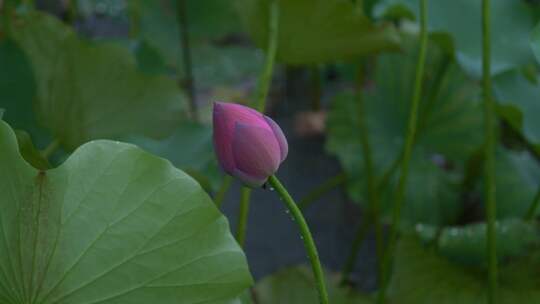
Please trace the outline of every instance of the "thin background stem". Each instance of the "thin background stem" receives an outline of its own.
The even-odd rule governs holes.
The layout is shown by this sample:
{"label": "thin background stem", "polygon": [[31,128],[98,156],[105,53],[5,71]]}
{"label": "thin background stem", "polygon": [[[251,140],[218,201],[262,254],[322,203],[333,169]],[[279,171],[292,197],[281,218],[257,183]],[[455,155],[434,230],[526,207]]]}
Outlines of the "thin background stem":
{"label": "thin background stem", "polygon": [[[259,77],[259,82],[254,107],[259,112],[264,113],[265,109],[268,92],[271,83],[273,71],[273,67],[277,50],[279,17],[279,11],[278,0],[273,0],[270,4],[269,11],[269,27],[268,40],[265,64],[263,69]],[[251,189],[242,186],[242,196],[241,205],[245,205],[249,205],[249,200]],[[241,224],[239,221],[239,227],[245,230],[247,226],[245,222]],[[248,215],[244,217],[240,216],[240,220],[247,221]],[[245,237],[245,232],[238,232],[238,234],[243,234]],[[242,206],[240,207],[240,213],[242,213]],[[247,198],[244,202],[244,194]],[[243,207],[248,210],[248,206]]]}
{"label": "thin background stem", "polygon": [[342,279],[341,283],[344,284],[349,281],[349,276],[355,265],[357,255],[363,241],[367,235],[367,231],[370,224],[373,223],[376,237],[376,247],[377,261],[379,272],[381,268],[383,240],[382,235],[382,228],[379,219],[379,209],[376,180],[374,173],[374,169],[370,144],[368,127],[366,121],[366,112],[362,89],[364,81],[364,65],[360,63],[357,70],[356,99],[357,117],[359,122],[360,138],[364,163],[364,175],[366,179],[366,183],[368,194],[368,212],[356,232],[355,238],[351,247],[351,251],[342,271]]}
{"label": "thin background stem", "polygon": [[275,176],[270,176],[269,181],[270,185],[275,189],[288,209],[299,229],[306,250],[313,270],[317,288],[319,295],[320,304],[328,304],[328,295],[326,290],[324,276],[316,247],[308,226],[300,210],[285,188]]}
{"label": "thin background stem", "polygon": [[249,188],[244,187],[241,189],[241,193],[240,208],[238,221],[237,228],[237,233],[236,238],[241,247],[244,247],[245,240],[246,234],[246,229],[248,217],[251,192]]}
{"label": "thin background stem", "polygon": [[426,99],[426,103],[424,107],[424,113],[419,118],[418,125],[418,129],[420,133],[429,121],[433,109],[444,83],[445,78],[449,71],[451,66],[452,60],[451,55],[444,53],[443,56],[442,62],[439,66],[436,72],[431,90]]}
{"label": "thin background stem", "polygon": [[214,201],[218,208],[221,207],[222,204],[225,196],[232,183],[233,180],[231,176],[227,175],[225,175],[223,179],[222,183],[216,194],[215,193]]}
{"label": "thin background stem", "polygon": [[350,279],[349,278],[350,274],[354,268],[359,251],[363,242],[367,236],[371,222],[370,220],[364,219],[360,224],[355,232],[355,237],[352,244],[350,252],[344,265],[343,269],[341,273],[341,278],[340,285],[344,286],[348,284]]}
{"label": "thin background stem", "polygon": [[498,282],[498,271],[496,245],[496,233],[495,229],[496,221],[495,173],[495,108],[492,97],[491,69],[490,30],[490,0],[482,0],[482,38],[483,54],[482,58],[483,78],[482,82],[484,99],[485,144],[484,167],[485,182],[484,183],[486,212],[487,218],[487,244],[488,270],[488,304],[496,304]]}
{"label": "thin background stem", "polygon": [[381,271],[383,244],[382,226],[379,220],[379,207],[378,192],[371,149],[370,144],[369,134],[365,104],[362,90],[364,83],[364,66],[360,65],[358,69],[357,82],[357,93],[356,97],[357,101],[357,113],[360,124],[360,137],[363,156],[364,154],[364,163],[368,194],[368,213],[369,221],[373,223],[375,232],[376,242],[376,251],[378,268],[379,272]]}
{"label": "thin background stem", "polygon": [[180,53],[178,57],[178,76],[180,82],[180,75],[182,75],[180,67],[182,61],[184,76],[184,80],[187,88],[189,99],[191,118],[197,122],[199,118],[196,100],[194,77],[193,76],[192,60],[189,35],[189,25],[187,9],[186,0],[177,0],[177,15],[179,27],[180,40],[181,44]]}
{"label": "thin background stem", "polygon": [[278,0],[274,0],[270,2],[269,13],[269,21],[268,38],[265,63],[263,70],[259,77],[257,92],[254,107],[258,112],[264,113],[266,104],[267,97],[272,78],[273,70],[278,44],[279,20],[279,7]]}
{"label": "thin background stem", "polygon": [[428,40],[427,25],[427,0],[420,0],[420,50],[416,70],[414,89],[410,111],[406,137],[400,173],[392,215],[392,220],[390,228],[390,233],[388,245],[385,252],[382,265],[381,284],[377,297],[377,303],[380,304],[384,303],[389,281],[391,270],[391,264],[393,259],[393,255],[398,235],[398,230],[400,222],[402,205],[404,199],[409,166],[417,125],[417,119],[420,100],[422,93],[422,84]]}

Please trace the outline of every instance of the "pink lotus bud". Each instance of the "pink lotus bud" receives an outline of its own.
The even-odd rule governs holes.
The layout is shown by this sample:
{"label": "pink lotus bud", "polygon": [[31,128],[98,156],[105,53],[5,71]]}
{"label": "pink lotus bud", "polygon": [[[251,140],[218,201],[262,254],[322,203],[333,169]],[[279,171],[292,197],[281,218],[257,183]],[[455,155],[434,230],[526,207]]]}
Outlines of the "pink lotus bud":
{"label": "pink lotus bud", "polygon": [[270,118],[248,107],[232,103],[215,102],[213,110],[213,137],[216,154],[219,162],[224,171],[237,178],[250,187],[257,187],[263,185],[269,177],[274,174],[287,155],[288,151],[287,141],[280,127]]}

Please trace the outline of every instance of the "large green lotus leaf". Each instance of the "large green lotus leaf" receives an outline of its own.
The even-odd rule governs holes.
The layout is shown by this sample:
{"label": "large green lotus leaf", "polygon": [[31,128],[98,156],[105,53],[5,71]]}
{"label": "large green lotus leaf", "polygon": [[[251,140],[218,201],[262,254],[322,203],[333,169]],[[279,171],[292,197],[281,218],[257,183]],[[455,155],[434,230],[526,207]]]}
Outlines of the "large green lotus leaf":
{"label": "large green lotus leaf", "polygon": [[[413,223],[418,221],[436,224],[445,223],[453,220],[459,211],[456,207],[458,200],[455,189],[456,176],[441,166],[440,162],[449,163],[458,170],[472,152],[482,143],[482,118],[478,87],[464,76],[452,62],[441,78],[434,75],[444,64],[432,56],[429,56],[424,87],[426,91],[420,105],[419,129],[414,150],[404,207],[404,218]],[[374,76],[374,88],[365,90],[363,94],[365,113],[362,114],[366,121],[373,158],[375,174],[379,177],[385,174],[401,152],[405,135],[415,70],[414,52],[410,51],[402,55],[390,54],[379,57]],[[351,178],[349,184],[349,193],[354,200],[359,201],[366,198],[364,161],[359,132],[360,126],[358,104],[353,94],[345,94],[338,97],[333,104],[327,122],[328,133],[327,150],[338,157],[343,167]],[[382,191],[382,212],[388,215],[393,199],[393,186]],[[436,84],[436,77],[442,80]],[[390,185],[394,184],[392,178]]]}
{"label": "large green lotus leaf", "polygon": [[138,72],[133,58],[128,51],[117,46],[102,44],[93,44],[79,39],[74,32],[55,18],[41,13],[34,12],[15,19],[12,23],[12,36],[26,53],[32,65],[37,83],[37,92],[36,109],[39,119],[69,151],[87,141],[98,138],[112,138],[132,134],[140,134],[152,137],[162,137],[168,135],[177,126],[183,115],[184,97],[174,81],[165,76],[146,75]]}
{"label": "large green lotus leaf", "polygon": [[[303,265],[283,269],[269,276],[264,278],[255,285],[254,292],[258,304],[295,304],[318,303],[318,296],[311,268]],[[330,302],[336,304],[363,304],[372,303],[369,297],[358,293],[350,289],[339,287],[339,283],[340,275],[326,272],[326,284]]]}
{"label": "large green lotus leaf", "polygon": [[[433,248],[424,248],[417,240],[410,238],[404,238],[399,243],[396,249],[396,257],[394,261],[394,270],[389,289],[390,302],[397,304],[431,304],[435,303],[442,304],[482,304],[487,303],[487,272],[458,265],[437,254]],[[528,257],[513,261],[500,267],[499,278],[499,289],[497,295],[497,303],[504,304],[524,303],[531,304],[540,302],[540,257],[537,250]]]}
{"label": "large green lotus leaf", "polygon": [[[438,239],[428,239],[422,238],[424,242],[436,243],[438,253],[448,258],[465,266],[481,267],[485,269],[487,265],[486,254],[486,224],[482,222],[470,224],[463,226],[456,226],[446,227],[440,230],[439,233],[431,234]],[[539,244],[538,226],[535,222],[525,221],[518,219],[508,219],[496,222],[497,248],[497,257],[501,263],[510,258],[526,255],[529,249]],[[430,230],[436,230],[436,228],[428,225],[417,225],[416,231],[420,237],[424,237],[430,233]]]}
{"label": "large green lotus leaf", "polygon": [[6,304],[40,303],[145,303],[227,303],[250,285],[251,279],[243,252],[230,234],[227,221],[196,182],[166,161],[147,153],[132,145],[109,141],[95,141],[81,146],[60,167],[46,171],[37,170],[24,161],[19,153],[15,136],[7,124],[0,121],[0,202],[2,211],[0,218],[0,299]]}
{"label": "large green lotus leaf", "polygon": [[128,140],[134,143],[146,150],[152,153],[170,160],[175,166],[182,169],[199,181],[207,190],[215,190],[221,185],[222,175],[216,160],[212,140],[212,128],[206,125],[190,122],[184,122],[174,133],[171,137],[163,140],[154,140],[146,138],[132,138]]}
{"label": "large green lotus leaf", "polygon": [[[537,118],[538,113],[540,113],[540,104],[539,100],[540,92],[540,84],[531,82],[520,73],[516,71],[512,71],[498,76],[493,79],[495,95],[499,104],[503,106],[501,116],[507,120],[518,132],[522,133],[527,140],[533,144],[540,145],[540,122]],[[516,116],[511,114],[513,112],[520,113]]]}
{"label": "large green lotus leaf", "polygon": [[[532,202],[540,184],[540,164],[526,151],[518,152],[512,151],[502,148],[497,151],[496,162],[496,186],[497,208],[497,217],[500,219],[525,216]],[[538,209],[536,214],[540,214]]]}
{"label": "large green lotus leaf", "polygon": [[[468,73],[476,78],[480,78],[482,70],[481,15],[481,1],[461,0],[429,0],[428,5],[428,27],[431,32],[442,32],[450,34],[453,38],[457,59],[460,64]],[[524,1],[500,0],[492,0],[491,5],[491,30],[493,34],[491,40],[492,60],[492,75],[527,64],[534,60],[530,47],[530,33],[534,26],[534,22],[531,10]],[[387,14],[392,15],[400,15],[404,17],[418,16],[419,0],[381,0],[375,8],[374,15],[379,17]]]}
{"label": "large green lotus leaf", "polygon": [[[353,58],[360,56],[386,51],[395,50],[399,47],[399,37],[393,27],[375,25],[364,13],[361,5],[357,5],[348,0],[279,0],[279,26],[277,59],[288,64],[312,64]],[[263,49],[267,43],[269,17],[269,6],[270,0],[236,0],[239,13],[256,44]]]}

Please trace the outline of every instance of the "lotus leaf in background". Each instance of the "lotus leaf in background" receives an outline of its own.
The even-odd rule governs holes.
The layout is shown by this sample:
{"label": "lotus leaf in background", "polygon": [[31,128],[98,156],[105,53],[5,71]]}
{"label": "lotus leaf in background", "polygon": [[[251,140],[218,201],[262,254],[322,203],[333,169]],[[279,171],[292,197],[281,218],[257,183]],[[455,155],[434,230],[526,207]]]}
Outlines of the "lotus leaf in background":
{"label": "lotus leaf in background", "polygon": [[136,144],[148,151],[154,154],[167,159],[172,162],[175,166],[185,171],[197,180],[208,192],[216,190],[220,186],[223,175],[217,163],[212,142],[212,127],[204,124],[186,121],[182,123],[180,127],[176,129],[172,136],[162,140],[155,140],[147,138],[135,137],[128,139],[128,141]]}
{"label": "lotus leaf in background", "polygon": [[[337,60],[354,59],[361,56],[388,51],[394,51],[398,49],[400,40],[394,27],[390,25],[375,25],[364,12],[362,5],[356,4],[349,0],[279,0],[279,25],[277,59],[284,63],[294,65],[303,65],[332,62]],[[239,13],[257,46],[264,49],[267,43],[269,11],[269,5],[272,0],[235,0]]]}
{"label": "lotus leaf in background", "polygon": [[540,105],[539,101],[540,91],[540,83],[535,83],[525,77],[518,71],[511,71],[498,76],[494,78],[494,91],[499,105],[502,105],[499,110],[499,115],[503,118],[518,132],[522,134],[527,141],[534,145],[540,155],[540,122],[538,119],[538,113],[540,113]]}
{"label": "lotus leaf in background", "polygon": [[19,153],[14,133],[5,122],[0,122],[0,189],[3,194],[1,199],[0,284],[0,298],[3,303],[15,304],[30,303],[183,303],[230,303],[252,283],[244,254],[231,235],[227,221],[196,182],[167,161],[149,154],[132,145],[102,140],[86,144],[77,149],[60,167],[46,171],[37,170],[26,163]]}
{"label": "lotus leaf in background", "polygon": [[51,140],[50,135],[44,129],[39,126],[33,111],[34,110],[33,103],[36,92],[36,85],[31,64],[28,58],[13,39],[9,37],[0,38],[0,65],[2,68],[2,73],[0,73],[0,104],[6,110],[3,119],[16,129],[24,129],[32,138],[35,144],[40,147],[48,144]]}
{"label": "lotus leaf in background", "polygon": [[[527,151],[514,151],[500,147],[497,151],[496,156],[496,172],[500,172],[496,176],[497,214],[497,219],[504,219],[516,217],[523,218],[531,205],[540,184],[540,164]],[[536,215],[540,214],[540,210],[536,210]]]}
{"label": "lotus leaf in background", "polygon": [[[195,86],[199,94],[203,94],[206,99],[230,99],[217,92],[220,88],[227,87],[242,86],[258,75],[263,62],[263,56],[258,50],[248,45],[242,35],[239,20],[230,1],[212,0],[208,1],[186,1],[189,35],[192,52],[192,64]],[[176,0],[136,0],[128,2],[130,20],[132,24],[132,38],[138,40],[146,49],[146,54],[153,53],[153,61],[159,65],[163,62],[165,66],[180,74],[178,76],[181,80],[185,72],[180,61],[183,47],[180,42],[179,26]],[[146,70],[156,70],[151,66],[145,62]]]}
{"label": "lotus leaf in background", "polygon": [[165,76],[147,75],[138,72],[133,56],[124,48],[103,43],[93,43],[81,40],[74,32],[52,16],[37,12],[29,12],[12,20],[10,34],[28,57],[32,67],[37,86],[35,107],[38,119],[67,150],[72,150],[90,140],[100,138],[115,138],[131,134],[140,134],[152,137],[163,137],[169,135],[180,122],[184,111],[184,96],[174,81]]}
{"label": "lotus leaf in background", "polygon": [[[165,62],[171,66],[178,66],[182,47],[179,41],[180,37],[180,29],[178,21],[178,9],[176,0],[133,0],[128,2],[128,8],[130,19],[133,25],[131,29],[133,36],[145,41],[152,47],[158,50],[161,55],[165,58]],[[186,1],[186,6],[189,25],[189,32],[191,39],[194,44],[202,43],[223,38],[230,34],[235,33],[240,31],[240,25],[237,17],[229,1],[217,0],[207,0],[203,1]]]}
{"label": "lotus leaf in background", "polygon": [[[470,75],[475,78],[480,78],[482,57],[481,38],[481,1],[461,0],[431,0],[429,4],[428,19],[428,30],[433,33],[446,33],[451,36],[455,50],[457,62]],[[491,71],[493,75],[531,63],[534,59],[530,46],[530,36],[535,23],[532,12],[526,1],[491,0],[492,31],[494,34],[491,41]],[[382,0],[374,7],[374,17],[402,17],[415,19],[418,14],[418,0]]]}
{"label": "lotus leaf in background", "polygon": [[[481,105],[479,101],[479,90],[476,84],[466,77],[457,66],[435,49],[429,49],[426,68],[426,91],[420,105],[419,129],[415,143],[403,213],[404,223],[413,224],[419,222],[435,224],[445,224],[452,223],[460,213],[460,204],[457,184],[466,160],[482,143],[482,126]],[[410,49],[404,54],[388,54],[379,56],[373,75],[374,86],[363,91],[365,114],[359,112],[354,94],[343,94],[337,97],[331,108],[327,122],[328,136],[326,147],[329,152],[337,156],[343,167],[351,178],[348,185],[348,191],[353,200],[365,202],[367,197],[363,153],[359,134],[361,114],[365,118],[373,157],[375,175],[380,179],[390,171],[400,154],[404,139],[415,69],[414,49]],[[389,182],[381,191],[381,213],[388,216],[394,199],[393,192],[396,174],[390,175]]]}
{"label": "lotus leaf in background", "polygon": [[[396,249],[396,255],[394,271],[389,288],[390,303],[401,304],[430,304],[434,303],[443,304],[472,304],[485,303],[487,290],[485,279],[486,274],[482,269],[467,267],[452,262],[437,253],[434,248],[425,248],[416,238],[404,237],[399,243]],[[512,260],[500,267],[499,278],[499,288],[497,296],[497,303],[503,304],[526,303],[535,303],[540,302],[539,274],[540,264],[540,254],[537,247],[531,251],[529,256]]]}
{"label": "lotus leaf in background", "polygon": [[[312,272],[308,266],[294,266],[296,267],[285,268],[260,280],[254,287],[254,294],[259,304],[296,304],[317,303],[317,293],[313,288],[314,281]],[[325,270],[329,296],[329,299],[332,304],[363,304],[374,303],[367,295],[361,294],[352,289],[339,287],[339,274],[329,272]]]}
{"label": "lotus leaf in background", "polygon": [[[419,224],[416,228],[416,232],[423,242],[427,244],[434,244],[438,254],[447,258],[453,262],[457,263],[465,267],[473,267],[487,269],[485,258],[486,246],[486,223],[473,223],[462,226],[454,226],[444,227],[438,233],[436,227],[432,226]],[[530,252],[531,248],[540,245],[540,239],[538,235],[538,226],[536,223],[514,218],[499,221],[496,225],[498,258],[500,263],[504,263],[510,259],[527,256]]]}

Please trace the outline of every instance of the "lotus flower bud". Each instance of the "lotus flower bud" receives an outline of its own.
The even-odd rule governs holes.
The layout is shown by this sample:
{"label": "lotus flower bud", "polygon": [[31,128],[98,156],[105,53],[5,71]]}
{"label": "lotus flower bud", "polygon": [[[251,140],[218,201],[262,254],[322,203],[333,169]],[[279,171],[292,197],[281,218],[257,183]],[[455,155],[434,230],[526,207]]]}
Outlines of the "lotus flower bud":
{"label": "lotus flower bud", "polygon": [[237,104],[216,102],[213,109],[213,141],[218,161],[225,172],[237,178],[249,187],[260,187],[267,181],[268,177],[274,174],[287,155],[288,151],[288,143],[280,127],[270,118],[248,107]]}

